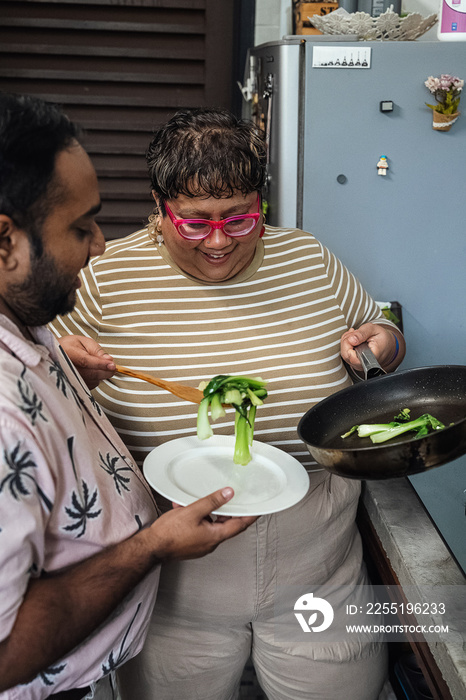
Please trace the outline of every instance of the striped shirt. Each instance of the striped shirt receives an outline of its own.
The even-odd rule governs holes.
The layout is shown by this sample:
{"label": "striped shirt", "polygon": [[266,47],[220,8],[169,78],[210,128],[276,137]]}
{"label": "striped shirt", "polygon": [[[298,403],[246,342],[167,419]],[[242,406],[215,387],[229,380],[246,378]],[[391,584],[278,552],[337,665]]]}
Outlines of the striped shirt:
{"label": "striped shirt", "polygon": [[[93,260],[82,273],[82,283],[74,312],[53,322],[53,330],[59,336],[73,334],[92,337],[113,357],[116,363],[166,379],[196,386],[218,374],[238,374],[261,377],[268,382],[268,398],[257,411],[254,438],[290,452],[309,470],[318,468],[297,436],[297,424],[304,413],[318,401],[352,384],[340,355],[340,337],[346,330],[370,321],[389,325],[378,306],[341,262],[310,234],[299,230],[266,227],[266,235],[260,240],[252,263],[232,279],[222,283],[206,283],[183,273],[169,256],[165,246],[156,247],[145,229],[108,244],[106,252]],[[93,393],[136,460],[140,463],[153,448],[168,440],[195,434],[197,407],[145,382],[117,374],[101,383]],[[232,409],[212,426],[216,434],[232,434],[235,428]]]}

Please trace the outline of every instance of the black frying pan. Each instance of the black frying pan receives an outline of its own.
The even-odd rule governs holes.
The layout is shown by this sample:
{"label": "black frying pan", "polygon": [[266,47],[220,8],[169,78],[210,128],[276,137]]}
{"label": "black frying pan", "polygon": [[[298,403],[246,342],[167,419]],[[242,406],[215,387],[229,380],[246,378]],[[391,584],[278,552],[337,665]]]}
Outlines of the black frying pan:
{"label": "black frying pan", "polygon": [[[448,365],[417,368],[380,376],[361,382],[334,394],[318,403],[303,416],[298,425],[298,434],[315,460],[329,471],[343,477],[358,479],[383,479],[412,475],[449,462],[466,453],[466,365]],[[389,423],[402,408],[410,408],[412,420],[424,413],[430,413],[449,427],[418,438],[408,433],[382,444],[374,445],[369,438],[359,438],[355,433],[344,440],[340,437],[354,425],[364,423]],[[376,371],[372,365],[369,375]]]}

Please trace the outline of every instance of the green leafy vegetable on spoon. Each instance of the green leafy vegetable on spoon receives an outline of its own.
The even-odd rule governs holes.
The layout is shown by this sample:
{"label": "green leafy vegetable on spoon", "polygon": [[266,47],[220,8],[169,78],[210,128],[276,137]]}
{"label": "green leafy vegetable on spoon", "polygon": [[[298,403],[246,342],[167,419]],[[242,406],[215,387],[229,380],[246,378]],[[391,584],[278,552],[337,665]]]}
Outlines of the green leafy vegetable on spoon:
{"label": "green leafy vegetable on spoon", "polygon": [[237,464],[247,465],[251,459],[250,448],[253,438],[255,418],[257,406],[262,405],[264,400],[267,396],[266,383],[260,378],[251,378],[242,376],[216,375],[203,390],[204,397],[199,406],[197,420],[197,437],[202,440],[212,437],[213,433],[209,419],[209,408],[212,422],[226,415],[224,405],[232,405],[235,409],[235,445],[233,461]]}

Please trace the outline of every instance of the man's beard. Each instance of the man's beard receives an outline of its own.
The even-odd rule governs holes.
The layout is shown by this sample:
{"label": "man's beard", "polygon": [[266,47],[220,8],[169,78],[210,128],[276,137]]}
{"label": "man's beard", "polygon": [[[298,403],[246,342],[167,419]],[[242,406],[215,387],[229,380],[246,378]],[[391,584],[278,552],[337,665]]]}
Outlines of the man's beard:
{"label": "man's beard", "polygon": [[5,300],[10,308],[21,322],[27,326],[42,326],[50,322],[58,315],[66,314],[73,309],[76,301],[76,289],[74,285],[75,279],[71,280],[69,276],[60,272],[53,258],[45,253],[38,257],[31,250],[31,270],[26,280],[18,284],[11,285],[8,290],[8,295]]}

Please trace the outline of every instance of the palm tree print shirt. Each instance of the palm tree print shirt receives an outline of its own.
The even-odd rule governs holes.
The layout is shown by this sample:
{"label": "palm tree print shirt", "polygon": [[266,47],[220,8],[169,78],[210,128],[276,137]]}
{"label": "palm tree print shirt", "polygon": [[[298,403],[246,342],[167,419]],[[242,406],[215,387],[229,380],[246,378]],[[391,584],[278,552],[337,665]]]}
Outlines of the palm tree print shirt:
{"label": "palm tree print shirt", "polygon": [[[156,510],[150,490],[125,447],[65,354],[46,328],[30,329],[37,343],[26,340],[12,322],[0,314],[0,641],[9,637],[30,578],[74,564],[130,536],[156,518]],[[137,653],[141,648],[155,598],[159,574],[157,570],[143,580],[123,602],[107,622],[72,652],[48,668],[44,668],[32,682],[18,686],[0,694],[0,700],[42,700],[59,691],[89,685],[110,672]]]}

